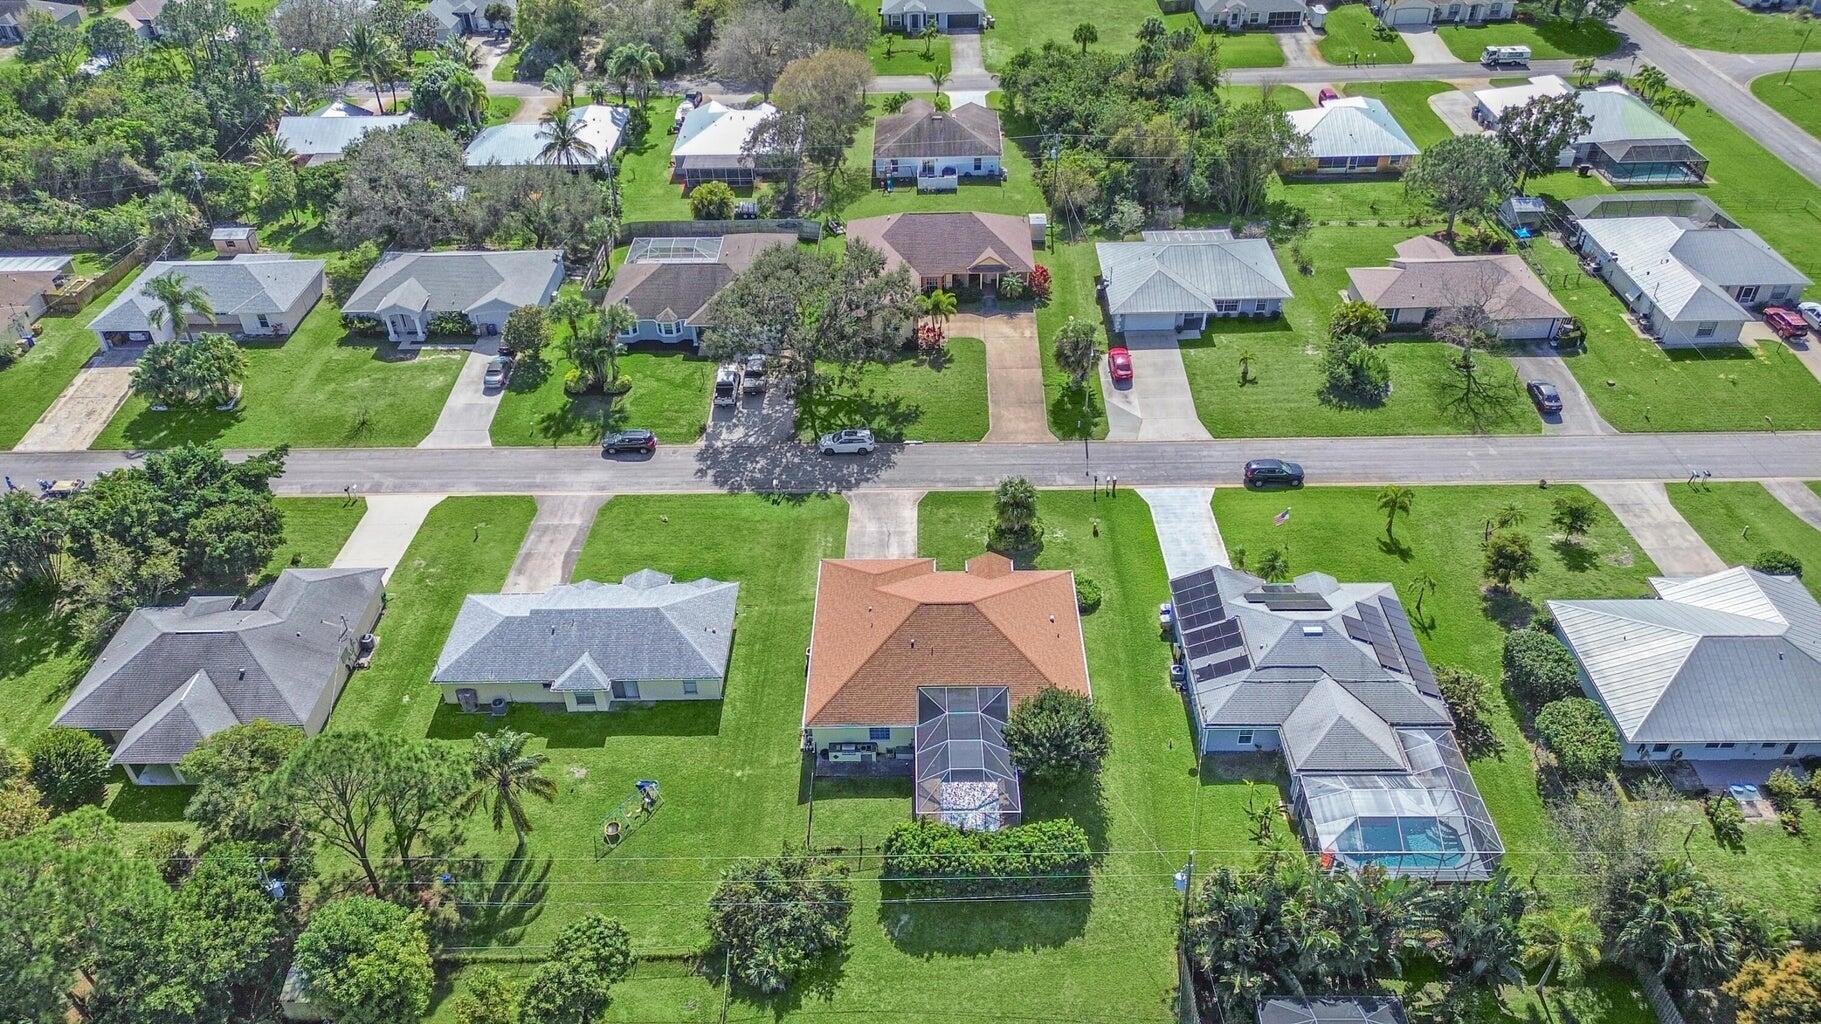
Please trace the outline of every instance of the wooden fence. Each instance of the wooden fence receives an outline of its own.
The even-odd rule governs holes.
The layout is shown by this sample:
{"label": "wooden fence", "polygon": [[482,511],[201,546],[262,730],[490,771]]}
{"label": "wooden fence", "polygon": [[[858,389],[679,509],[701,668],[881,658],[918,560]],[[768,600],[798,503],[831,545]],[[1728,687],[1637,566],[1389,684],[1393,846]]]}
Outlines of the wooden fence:
{"label": "wooden fence", "polygon": [[615,241],[615,245],[622,245],[637,237],[681,237],[763,232],[793,232],[803,241],[819,241],[822,233],[821,224],[817,221],[799,218],[786,219],[710,220],[687,220],[632,222],[622,224]]}
{"label": "wooden fence", "polygon": [[51,292],[46,295],[47,314],[70,315],[81,311],[95,298],[112,288],[144,261],[144,248],[136,245],[127,251],[104,272],[92,278],[76,278],[72,287]]}

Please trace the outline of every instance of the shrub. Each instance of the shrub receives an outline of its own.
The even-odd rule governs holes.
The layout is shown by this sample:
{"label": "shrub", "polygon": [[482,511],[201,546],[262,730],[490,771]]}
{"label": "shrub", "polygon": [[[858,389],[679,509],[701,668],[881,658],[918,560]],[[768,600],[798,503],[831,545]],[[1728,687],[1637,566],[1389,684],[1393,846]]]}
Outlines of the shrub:
{"label": "shrub", "polygon": [[1484,718],[1484,695],[1488,685],[1486,680],[1477,674],[1449,666],[1442,666],[1436,671],[1437,682],[1445,703],[1454,721],[1456,734],[1462,746],[1469,754],[1490,749],[1496,745],[1495,739]]}
{"label": "shrub", "polygon": [[1330,318],[1329,338],[1351,337],[1370,342],[1384,333],[1389,328],[1388,320],[1384,312],[1370,303],[1362,301],[1348,301],[1336,307]]}
{"label": "shrub", "polygon": [[451,311],[433,314],[428,321],[428,330],[430,334],[472,336],[477,335],[477,330],[472,320],[466,313],[459,311]]}
{"label": "shrub", "polygon": [[1067,781],[1098,772],[1111,748],[1110,730],[1103,714],[1086,695],[1047,686],[1014,708],[1003,734],[1013,762],[1024,774],[1034,779]]}
{"label": "shrub", "polygon": [[1089,861],[1087,832],[1070,819],[1052,819],[991,831],[966,831],[935,821],[921,818],[896,824],[882,842],[883,877],[900,885],[911,897],[946,897],[1023,894],[1083,886]]}
{"label": "shrub", "polygon": [[912,98],[908,92],[900,91],[882,98],[882,109],[885,114],[897,114]]}
{"label": "shrub", "polygon": [[689,200],[693,218],[699,220],[727,220],[733,217],[736,198],[730,186],[720,181],[709,181],[698,185],[690,191]]}
{"label": "shrub", "polygon": [[1552,702],[1580,695],[1581,691],[1573,657],[1564,644],[1553,635],[1532,629],[1512,631],[1505,638],[1503,654],[1504,680],[1527,708],[1534,710]]}
{"label": "shrub", "polygon": [[1764,788],[1765,794],[1779,811],[1800,810],[1800,802],[1808,789],[1803,782],[1788,766],[1781,766],[1772,771],[1767,778]]}
{"label": "shrub", "polygon": [[1027,279],[1026,283],[1032,298],[1038,301],[1046,301],[1051,297],[1052,283],[1052,276],[1046,265],[1036,264]]}
{"label": "shrub", "polygon": [[583,395],[594,385],[593,379],[578,368],[572,367],[565,372],[562,386],[565,394],[571,397]]}
{"label": "shrub", "polygon": [[1716,841],[1723,848],[1734,850],[1742,849],[1744,844],[1744,816],[1738,802],[1727,793],[1706,800],[1705,810],[1711,824]]}
{"label": "shrub", "polygon": [[1320,366],[1323,377],[1325,393],[1330,397],[1360,404],[1376,404],[1383,401],[1390,392],[1390,368],[1383,356],[1356,337],[1346,335],[1330,338],[1324,343]]}
{"label": "shrub", "polygon": [[1546,704],[1536,718],[1537,733],[1546,748],[1553,752],[1564,775],[1575,781],[1596,781],[1604,778],[1617,768],[1620,757],[1620,747],[1615,729],[1598,703],[1585,697],[1569,697]]}
{"label": "shrub", "polygon": [[1483,574],[1494,587],[1508,591],[1515,585],[1535,573],[1538,563],[1529,536],[1514,529],[1500,529],[1488,538],[1483,549]]}
{"label": "shrub", "polygon": [[1769,575],[1801,577],[1803,571],[1802,562],[1797,556],[1778,549],[1768,549],[1759,553],[1750,566],[1757,571]]}
{"label": "shrub", "polygon": [[343,327],[356,337],[369,338],[385,337],[386,332],[384,322],[376,316],[344,313],[341,318]]}
{"label": "shrub", "polygon": [[999,298],[1009,301],[1019,300],[1025,297],[1026,291],[1024,283],[1019,275],[1012,273],[1007,273],[1000,277],[997,287],[997,293]]}
{"label": "shrub", "polygon": [[332,295],[339,301],[345,301],[376,264],[381,254],[375,243],[369,239],[326,260],[325,278]]}
{"label": "shrub", "polygon": [[136,855],[152,864],[168,884],[174,884],[187,875],[195,859],[190,847],[191,835],[186,829],[172,827],[158,829],[146,836],[137,849]]}
{"label": "shrub", "polygon": [[0,842],[19,837],[46,823],[49,819],[49,813],[43,804],[41,791],[21,777],[0,783]]}
{"label": "shrub", "polygon": [[91,734],[78,729],[57,727],[45,730],[30,741],[24,751],[30,765],[28,780],[41,792],[46,803],[55,813],[63,813],[85,804],[100,804],[111,772],[108,752],[103,744]]}
{"label": "shrub", "polygon": [[1766,953],[1776,960],[1755,958],[1747,961],[1723,988],[1738,1003],[1737,1018],[1739,1024],[1801,1024],[1815,1020],[1817,1002],[1821,1000],[1821,953],[1798,949]]}
{"label": "shrub", "polygon": [[545,310],[542,306],[529,305],[516,308],[508,315],[502,338],[504,345],[520,358],[535,361],[541,358],[542,350],[550,339]]}
{"label": "shrub", "polygon": [[1093,578],[1082,574],[1075,574],[1075,588],[1077,596],[1078,610],[1084,613],[1091,613],[1099,607],[1103,598],[1101,588]]}

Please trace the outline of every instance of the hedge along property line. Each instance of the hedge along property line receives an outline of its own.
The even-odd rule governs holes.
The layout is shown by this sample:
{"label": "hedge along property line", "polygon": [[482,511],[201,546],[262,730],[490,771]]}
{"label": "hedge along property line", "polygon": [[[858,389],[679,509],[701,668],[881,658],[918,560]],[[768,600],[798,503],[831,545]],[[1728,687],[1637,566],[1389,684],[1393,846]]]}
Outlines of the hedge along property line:
{"label": "hedge along property line", "polygon": [[1085,886],[1091,861],[1088,835],[1070,819],[1054,819],[989,831],[967,831],[927,819],[897,823],[887,834],[880,849],[883,855],[882,880],[900,885],[909,896],[926,897],[1027,894],[1065,886]]}

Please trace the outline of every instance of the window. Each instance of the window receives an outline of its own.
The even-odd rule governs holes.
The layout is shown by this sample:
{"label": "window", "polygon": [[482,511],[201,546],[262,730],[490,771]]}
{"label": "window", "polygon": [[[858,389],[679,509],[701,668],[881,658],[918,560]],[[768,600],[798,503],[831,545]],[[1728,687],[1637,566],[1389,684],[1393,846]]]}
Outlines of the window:
{"label": "window", "polygon": [[265,314],[261,313],[256,315],[256,322],[261,329],[270,329],[270,324],[268,318]]}
{"label": "window", "polygon": [[1695,338],[1709,338],[1715,336],[1717,329],[1717,322],[1700,322],[1697,326],[1695,333]]}
{"label": "window", "polygon": [[622,699],[639,699],[640,695],[638,683],[634,681],[623,681],[615,680],[612,684],[612,691],[615,698]]}
{"label": "window", "polygon": [[626,338],[636,337],[640,332],[642,328],[642,321],[635,321],[632,325],[620,332],[620,336]]}
{"label": "window", "polygon": [[1715,749],[1719,748],[1720,744],[1716,743],[1707,743],[1703,745],[1707,749]]}
{"label": "window", "polygon": [[973,170],[977,172],[983,170],[983,158],[979,157],[975,157],[973,160]]}
{"label": "window", "polygon": [[1237,745],[1251,745],[1254,741],[1254,731],[1250,729],[1245,729],[1238,732],[1236,739]]}
{"label": "window", "polygon": [[1268,311],[1269,305],[1268,301],[1260,299],[1253,302],[1253,311],[1262,313]]}
{"label": "window", "polygon": [[1725,742],[1718,745],[1721,749],[1731,749],[1736,747],[1736,743],[1730,742]]}
{"label": "window", "polygon": [[656,321],[657,333],[662,337],[676,337],[682,333],[682,323],[679,321]]}
{"label": "window", "polygon": [[597,706],[597,694],[593,691],[575,691],[574,698],[575,705],[579,708],[592,708]]}
{"label": "window", "polygon": [[1652,752],[1659,753],[1666,752],[1669,746],[1667,743],[1657,743],[1652,746]]}
{"label": "window", "polygon": [[1761,748],[1768,749],[1773,748],[1777,745],[1773,742],[1766,742],[1761,744]]}
{"label": "window", "polygon": [[1740,288],[1737,297],[1737,301],[1741,304],[1749,304],[1755,300],[1759,290],[1758,286],[1744,286]]}
{"label": "window", "polygon": [[1238,313],[1240,305],[1239,300],[1220,300],[1215,303],[1217,313],[1225,314],[1230,313]]}
{"label": "window", "polygon": [[1323,169],[1344,169],[1351,165],[1348,157],[1319,157],[1317,161],[1318,168]]}
{"label": "window", "polygon": [[888,727],[883,728],[879,727],[871,727],[869,730],[869,740],[876,741],[890,741],[892,730]]}
{"label": "window", "polygon": [[1791,756],[1796,752],[1797,744],[1792,742],[1786,745],[1783,751],[1784,756]]}
{"label": "window", "polygon": [[699,691],[698,683],[694,681],[684,681],[682,685],[682,692],[686,695],[696,695]]}

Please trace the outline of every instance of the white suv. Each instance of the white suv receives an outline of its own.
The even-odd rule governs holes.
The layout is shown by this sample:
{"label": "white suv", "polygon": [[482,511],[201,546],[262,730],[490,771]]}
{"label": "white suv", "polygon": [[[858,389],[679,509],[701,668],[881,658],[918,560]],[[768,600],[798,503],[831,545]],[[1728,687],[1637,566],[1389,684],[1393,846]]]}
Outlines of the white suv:
{"label": "white suv", "polygon": [[822,435],[818,443],[821,453],[826,455],[841,454],[867,454],[876,450],[876,444],[872,431],[865,429],[847,429]]}

